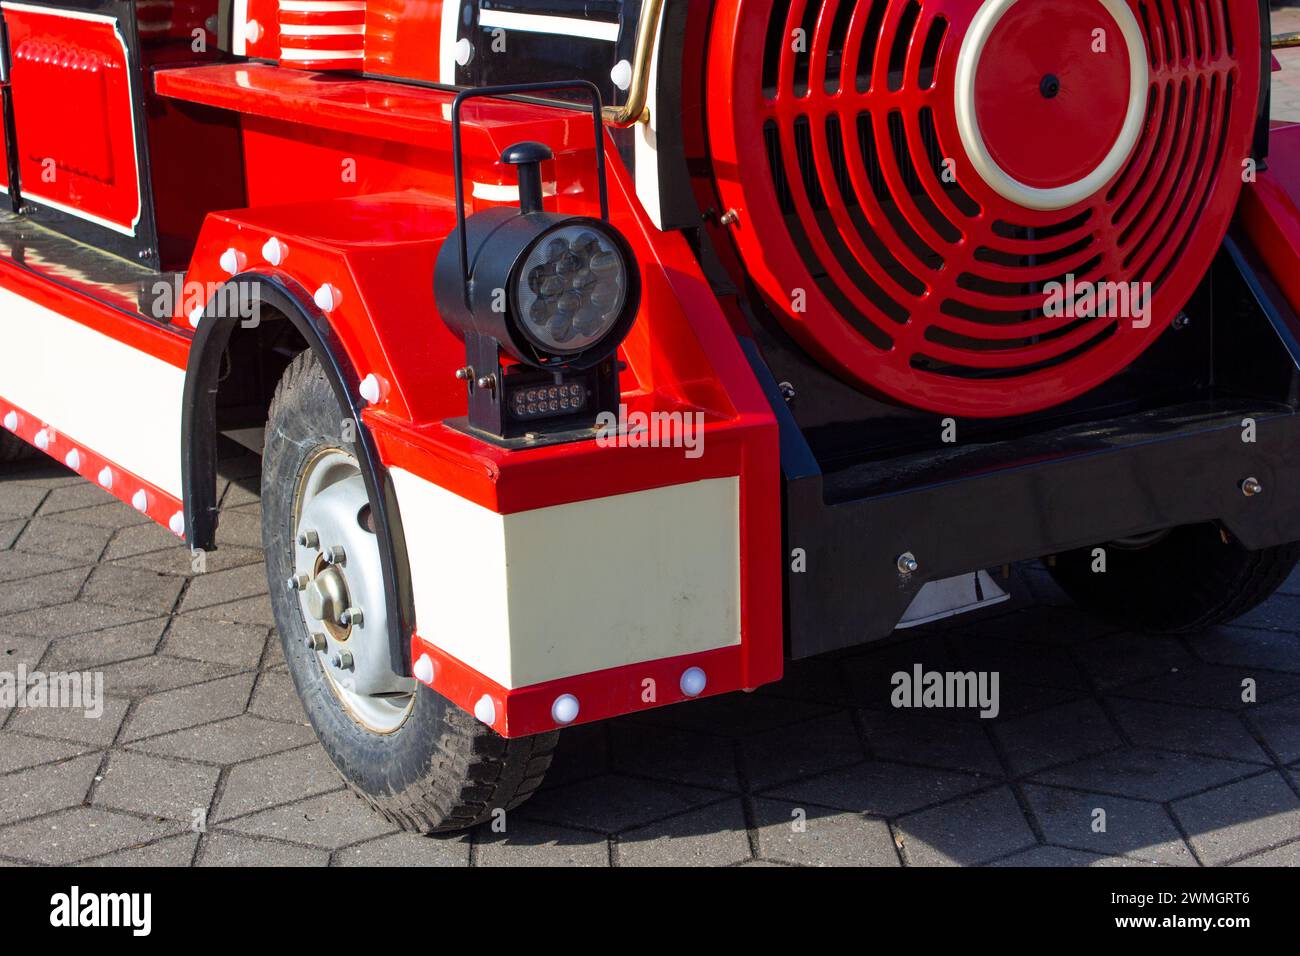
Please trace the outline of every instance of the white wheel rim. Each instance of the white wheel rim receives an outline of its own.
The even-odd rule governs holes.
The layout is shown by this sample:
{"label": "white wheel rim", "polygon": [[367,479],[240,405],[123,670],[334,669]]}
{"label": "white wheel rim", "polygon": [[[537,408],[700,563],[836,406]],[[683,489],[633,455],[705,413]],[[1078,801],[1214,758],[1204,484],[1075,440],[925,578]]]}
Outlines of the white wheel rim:
{"label": "white wheel rim", "polygon": [[[372,733],[387,735],[398,731],[412,712],[416,681],[392,672],[388,646],[388,625],[378,538],[360,524],[360,517],[370,504],[356,458],[336,448],[319,451],[306,465],[295,496],[293,518],[293,580],[310,582],[306,588],[294,586],[308,635],[322,635],[325,644],[312,653],[337,699],[352,719]],[[338,621],[345,604],[362,610],[362,623],[345,626]],[[333,566],[326,558],[337,547],[343,548],[345,563]],[[299,537],[306,531],[314,532],[317,542],[307,547]],[[351,655],[351,667],[347,666],[343,654]]]}

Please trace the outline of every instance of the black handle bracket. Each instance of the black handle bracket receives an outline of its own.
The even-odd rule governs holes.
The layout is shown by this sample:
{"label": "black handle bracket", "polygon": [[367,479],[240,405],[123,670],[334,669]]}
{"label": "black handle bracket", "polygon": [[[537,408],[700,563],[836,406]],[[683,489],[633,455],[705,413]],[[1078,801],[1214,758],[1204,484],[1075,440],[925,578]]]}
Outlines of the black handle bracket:
{"label": "black handle bracket", "polygon": [[[457,225],[463,295],[466,309],[472,312],[468,245],[461,130],[461,113],[464,103],[472,99],[489,97],[502,98],[568,91],[586,92],[590,97],[594,129],[601,218],[608,222],[609,209],[602,97],[597,86],[590,81],[575,80],[558,83],[547,82],[483,87],[464,90],[457,95],[452,106],[452,137]],[[545,103],[550,106],[564,106],[557,103]]]}

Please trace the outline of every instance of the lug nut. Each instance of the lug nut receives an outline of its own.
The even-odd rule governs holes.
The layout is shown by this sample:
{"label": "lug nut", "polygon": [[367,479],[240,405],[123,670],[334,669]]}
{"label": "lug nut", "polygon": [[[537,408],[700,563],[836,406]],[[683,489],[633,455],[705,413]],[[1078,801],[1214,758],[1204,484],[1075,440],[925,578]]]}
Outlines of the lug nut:
{"label": "lug nut", "polygon": [[342,651],[335,654],[331,659],[331,663],[334,668],[342,670],[352,670],[354,665],[352,653],[346,651]]}
{"label": "lug nut", "polygon": [[364,617],[362,609],[354,607],[346,609],[340,616],[339,622],[342,627],[363,627]]}
{"label": "lug nut", "polygon": [[323,634],[310,634],[304,640],[304,645],[310,650],[314,652],[320,652],[326,649],[327,641]]}
{"label": "lug nut", "polygon": [[301,547],[309,549],[315,549],[319,547],[319,537],[316,531],[312,530],[303,530],[298,537],[297,542]]}
{"label": "lug nut", "polygon": [[332,546],[329,550],[325,558],[329,564],[337,566],[344,566],[346,563],[346,554],[345,549],[341,546]]}
{"label": "lug nut", "polygon": [[919,570],[919,563],[912,553],[908,552],[901,555],[897,560],[897,568],[900,573],[906,575],[912,574]]}
{"label": "lug nut", "polygon": [[310,579],[305,575],[300,574],[289,577],[286,584],[288,590],[292,592],[300,592],[306,589]]}
{"label": "lug nut", "polygon": [[1254,497],[1263,493],[1264,489],[1258,478],[1251,477],[1244,480],[1241,484],[1241,491],[1247,497]]}

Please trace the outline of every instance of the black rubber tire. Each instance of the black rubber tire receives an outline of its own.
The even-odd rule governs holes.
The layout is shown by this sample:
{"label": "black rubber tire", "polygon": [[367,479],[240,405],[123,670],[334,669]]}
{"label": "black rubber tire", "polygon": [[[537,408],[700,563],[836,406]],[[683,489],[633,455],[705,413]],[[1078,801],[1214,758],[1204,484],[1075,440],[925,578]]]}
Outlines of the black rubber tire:
{"label": "black rubber tire", "polygon": [[306,712],[326,752],[348,785],[388,820],[405,829],[425,833],[461,830],[491,819],[497,810],[517,807],[535,792],[550,764],[559,732],[509,741],[423,685],[418,685],[414,706],[405,723],[391,735],[374,734],[353,720],[332,690],[315,653],[303,645],[308,631],[298,602],[283,585],[292,573],[293,499],[306,463],[319,447],[336,447],[356,451],[338,439],[345,417],[319,363],[309,351],[298,356],[284,372],[271,406],[263,458],[262,485],[263,536],[271,601],[286,660]]}
{"label": "black rubber tire", "polygon": [[1102,546],[1106,553],[1106,573],[1093,573],[1094,547],[1059,555],[1050,570],[1057,583],[1080,607],[1135,630],[1156,634],[1189,634],[1235,620],[1268,600],[1287,579],[1300,559],[1300,542],[1251,552],[1210,523],[1177,528],[1147,547]]}
{"label": "black rubber tire", "polygon": [[20,439],[6,432],[0,431],[0,463],[9,463],[24,460],[32,457],[37,453],[36,449]]}

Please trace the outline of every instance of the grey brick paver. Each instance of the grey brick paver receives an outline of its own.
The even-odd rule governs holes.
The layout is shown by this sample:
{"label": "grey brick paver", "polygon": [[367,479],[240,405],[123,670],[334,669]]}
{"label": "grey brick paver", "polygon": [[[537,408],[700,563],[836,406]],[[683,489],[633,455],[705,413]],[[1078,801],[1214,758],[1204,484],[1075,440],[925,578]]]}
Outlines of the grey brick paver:
{"label": "grey brick paver", "polygon": [[1174,803],[1172,810],[1189,832],[1189,839],[1204,862],[1215,865],[1300,838],[1300,799],[1279,773],[1267,772],[1257,777]]}
{"label": "grey brick paver", "polygon": [[[1300,646],[1289,600],[1300,601],[1300,572],[1285,586],[1286,596],[1242,625],[1181,640],[1123,633],[1072,608],[1037,565],[1014,569],[1014,602],[981,617],[946,622],[876,645],[792,665],[783,684],[575,729],[564,734],[549,779],[533,801],[506,815],[506,829],[430,839],[400,833],[347,791],[308,726],[281,657],[265,591],[256,498],[244,485],[222,485],[228,505],[206,574],[195,573],[183,543],[54,465],[36,463],[14,480],[0,478],[0,608],[11,608],[0,641],[0,673],[25,666],[102,672],[108,697],[98,721],[69,710],[0,710],[0,854],[7,862],[172,865],[641,865],[917,865],[1114,866],[1218,863],[1297,865],[1300,841]],[[1002,716],[985,722],[971,712],[894,710],[890,702],[892,673],[919,663],[934,669],[998,669]],[[209,808],[206,834],[190,832],[193,809]],[[1107,833],[1091,831],[1092,809],[1107,810]],[[1243,699],[1243,681],[1251,681],[1258,699]]]}

